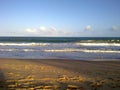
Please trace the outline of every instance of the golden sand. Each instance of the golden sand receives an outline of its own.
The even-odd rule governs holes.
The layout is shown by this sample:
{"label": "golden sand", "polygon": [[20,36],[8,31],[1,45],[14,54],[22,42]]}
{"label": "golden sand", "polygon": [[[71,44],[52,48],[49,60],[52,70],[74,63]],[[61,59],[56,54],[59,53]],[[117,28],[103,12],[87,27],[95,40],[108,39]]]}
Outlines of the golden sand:
{"label": "golden sand", "polygon": [[0,90],[120,90],[120,61],[92,61],[64,60],[33,60],[13,59],[0,59]]}

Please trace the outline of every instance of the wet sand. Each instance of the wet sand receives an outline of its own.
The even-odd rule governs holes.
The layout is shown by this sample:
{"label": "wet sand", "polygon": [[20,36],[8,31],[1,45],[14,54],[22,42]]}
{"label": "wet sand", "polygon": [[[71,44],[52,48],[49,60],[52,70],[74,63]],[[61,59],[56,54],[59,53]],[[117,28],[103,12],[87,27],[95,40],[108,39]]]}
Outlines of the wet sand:
{"label": "wet sand", "polygon": [[0,90],[120,90],[120,61],[91,61],[73,60],[65,60],[61,59],[51,60],[47,60],[29,59],[0,59]]}

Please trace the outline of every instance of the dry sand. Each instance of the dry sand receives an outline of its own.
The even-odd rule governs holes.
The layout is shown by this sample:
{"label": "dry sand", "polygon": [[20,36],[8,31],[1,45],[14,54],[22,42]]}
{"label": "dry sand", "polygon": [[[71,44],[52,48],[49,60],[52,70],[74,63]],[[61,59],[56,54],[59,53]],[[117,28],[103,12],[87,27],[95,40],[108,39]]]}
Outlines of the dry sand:
{"label": "dry sand", "polygon": [[120,90],[120,61],[90,61],[72,60],[34,60],[28,59],[30,60],[20,59],[0,59],[0,90]]}

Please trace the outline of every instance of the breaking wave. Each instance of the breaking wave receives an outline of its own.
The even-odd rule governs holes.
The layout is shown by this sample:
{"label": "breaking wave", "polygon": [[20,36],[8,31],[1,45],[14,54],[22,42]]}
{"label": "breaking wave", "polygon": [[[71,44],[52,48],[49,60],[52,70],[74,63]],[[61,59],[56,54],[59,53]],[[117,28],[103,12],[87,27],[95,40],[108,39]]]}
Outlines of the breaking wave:
{"label": "breaking wave", "polygon": [[114,50],[95,50],[81,49],[74,49],[70,48],[67,48],[63,49],[48,49],[42,50],[28,49],[0,49],[0,51],[13,52],[17,51],[18,53],[18,51],[29,52],[80,52],[93,53],[120,53],[120,51]]}
{"label": "breaking wave", "polygon": [[76,45],[85,46],[120,46],[120,43],[76,43]]}
{"label": "breaking wave", "polygon": [[0,43],[0,46],[44,46],[49,45],[49,43]]}
{"label": "breaking wave", "polygon": [[82,52],[95,53],[120,53],[120,51],[115,50],[117,51],[113,50],[93,50],[79,49],[52,49],[50,50],[43,50],[46,52]]}

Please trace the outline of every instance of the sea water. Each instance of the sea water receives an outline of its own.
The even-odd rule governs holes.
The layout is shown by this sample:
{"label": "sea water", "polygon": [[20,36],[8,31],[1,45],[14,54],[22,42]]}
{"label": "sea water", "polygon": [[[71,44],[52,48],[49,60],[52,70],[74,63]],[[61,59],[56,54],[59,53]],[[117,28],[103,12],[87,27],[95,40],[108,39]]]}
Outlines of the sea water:
{"label": "sea water", "polygon": [[27,59],[25,58],[34,59],[69,59],[86,60],[102,60],[107,59],[105,60],[115,59],[120,60],[120,38],[118,37],[0,37],[0,58],[20,58]]}

